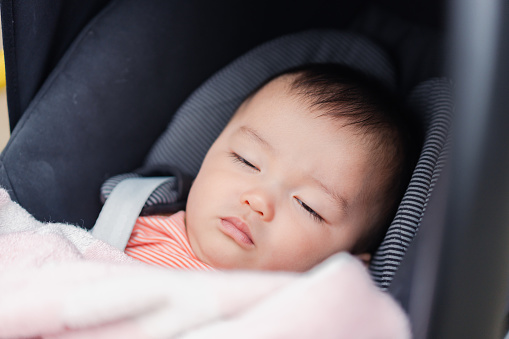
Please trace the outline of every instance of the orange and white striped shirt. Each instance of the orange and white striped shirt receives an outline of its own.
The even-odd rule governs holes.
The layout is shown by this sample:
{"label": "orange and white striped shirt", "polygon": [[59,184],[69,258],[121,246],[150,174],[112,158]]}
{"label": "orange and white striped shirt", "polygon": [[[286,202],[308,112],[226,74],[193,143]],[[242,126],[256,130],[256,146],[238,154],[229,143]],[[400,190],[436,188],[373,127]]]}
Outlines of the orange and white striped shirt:
{"label": "orange and white striped shirt", "polygon": [[136,222],[125,250],[126,254],[136,259],[151,265],[170,268],[196,270],[205,270],[214,271],[212,267],[200,261],[193,252],[188,239],[185,229],[185,212],[181,211],[170,216],[158,216],[139,217]]}

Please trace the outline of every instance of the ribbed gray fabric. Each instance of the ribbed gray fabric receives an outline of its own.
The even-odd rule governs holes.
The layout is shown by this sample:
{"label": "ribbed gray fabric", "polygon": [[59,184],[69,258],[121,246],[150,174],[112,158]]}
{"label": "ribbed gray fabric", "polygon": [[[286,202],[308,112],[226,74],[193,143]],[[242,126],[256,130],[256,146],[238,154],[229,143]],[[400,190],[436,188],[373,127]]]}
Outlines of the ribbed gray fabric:
{"label": "ribbed gray fabric", "polygon": [[[365,72],[380,79],[388,88],[395,88],[394,71],[387,55],[377,46],[365,38],[349,33],[325,30],[317,30],[286,36],[264,44],[239,58],[212,77],[193,93],[177,112],[167,129],[158,140],[147,157],[144,167],[172,166],[191,176],[195,176],[207,151],[245,97],[269,78],[287,69],[309,63],[341,63]],[[412,92],[408,103],[424,118],[426,132],[424,147],[408,188],[396,215],[382,244],[374,257],[370,268],[374,279],[383,288],[388,287],[410,243],[417,231],[433,187],[440,173],[446,154],[446,140],[452,108],[450,85],[445,79],[434,79],[423,83]],[[146,206],[175,201],[174,187],[159,187],[147,202]],[[102,186],[102,196],[106,198],[110,190],[124,177],[137,176],[137,174],[128,174],[111,178]]]}
{"label": "ribbed gray fabric", "polygon": [[423,148],[407,189],[395,216],[381,245],[371,261],[370,270],[374,279],[384,289],[388,287],[410,243],[417,232],[433,188],[443,168],[448,152],[448,139],[453,107],[451,83],[446,79],[431,79],[420,84],[414,89],[409,97],[408,104],[423,120],[425,132],[425,138]]}

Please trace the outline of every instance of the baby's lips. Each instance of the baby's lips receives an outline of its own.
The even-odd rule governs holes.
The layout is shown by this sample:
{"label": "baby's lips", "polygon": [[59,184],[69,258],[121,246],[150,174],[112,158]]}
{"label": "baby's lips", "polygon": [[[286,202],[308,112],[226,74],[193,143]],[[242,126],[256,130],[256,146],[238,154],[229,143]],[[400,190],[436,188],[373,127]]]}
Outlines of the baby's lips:
{"label": "baby's lips", "polygon": [[[227,227],[231,226],[235,228],[240,234],[239,240],[247,244],[254,244],[251,232],[249,226],[241,219],[237,217],[224,217],[226,218],[222,218],[223,224],[223,226]],[[235,236],[235,233],[230,235]]]}

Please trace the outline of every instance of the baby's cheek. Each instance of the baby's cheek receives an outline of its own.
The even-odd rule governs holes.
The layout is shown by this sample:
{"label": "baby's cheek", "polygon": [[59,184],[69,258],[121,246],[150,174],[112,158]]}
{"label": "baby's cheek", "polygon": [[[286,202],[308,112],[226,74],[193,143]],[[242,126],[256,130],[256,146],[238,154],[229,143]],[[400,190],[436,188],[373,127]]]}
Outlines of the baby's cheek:
{"label": "baby's cheek", "polygon": [[275,252],[277,252],[276,256],[280,258],[280,262],[283,270],[303,272],[308,270],[329,256],[327,246],[325,248],[323,243],[327,241],[316,234],[314,234],[307,232],[299,232],[290,232],[280,243],[280,248]]}

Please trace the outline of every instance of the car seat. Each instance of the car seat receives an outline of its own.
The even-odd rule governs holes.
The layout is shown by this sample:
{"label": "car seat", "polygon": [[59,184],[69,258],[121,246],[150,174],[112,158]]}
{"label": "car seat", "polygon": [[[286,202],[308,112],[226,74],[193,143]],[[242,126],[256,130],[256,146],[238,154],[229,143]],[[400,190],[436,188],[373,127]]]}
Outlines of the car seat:
{"label": "car seat", "polygon": [[[11,139],[1,156],[0,183],[11,191],[12,197],[40,220],[65,221],[91,228],[101,207],[98,195],[101,184],[110,177],[142,167],[145,157],[170,121],[178,119],[173,114],[195,88],[216,71],[256,45],[284,34],[319,27],[346,29],[365,35],[386,49],[395,63],[396,87],[401,97],[408,98],[417,111],[429,112],[424,122],[427,132],[425,146],[411,183],[392,226],[372,265],[372,272],[377,281],[410,308],[403,299],[414,291],[405,276],[414,273],[413,269],[402,270],[398,267],[408,245],[413,255],[419,251],[412,249],[414,235],[421,223],[430,219],[427,204],[437,200],[431,192],[439,177],[446,157],[446,138],[451,104],[449,82],[430,78],[443,74],[439,68],[442,54],[437,52],[438,39],[426,29],[406,23],[381,9],[366,10],[366,3],[320,1],[310,8],[305,1],[288,4],[283,1],[240,5],[230,2],[191,1],[181,4],[165,1],[149,1],[117,0],[105,5],[99,1],[93,2],[79,17],[81,23],[92,18],[75,39],[70,31],[58,42],[52,43],[50,38],[36,40],[42,45],[43,67],[37,67],[35,83],[23,84],[19,75],[30,70],[21,68],[30,58],[20,32],[37,36],[42,32],[18,23],[18,15],[38,13],[35,8],[13,1],[2,1],[2,9],[9,103],[13,131]],[[63,14],[77,9],[77,2],[55,2]],[[415,256],[407,256],[402,267],[413,267]],[[53,30],[66,20],[54,20]],[[435,9],[442,7],[436,2],[429,6]],[[45,26],[33,21],[39,29]],[[73,43],[66,49],[65,41]],[[79,29],[72,25],[75,34]]]}
{"label": "car seat", "polygon": [[[156,175],[168,175],[174,177],[157,188],[149,197],[142,211],[143,214],[175,212],[184,205],[187,193],[184,187],[191,181],[184,178],[195,178],[207,151],[244,98],[267,79],[287,69],[310,63],[340,63],[359,70],[378,79],[387,88],[395,91],[396,85],[394,68],[387,54],[369,40],[356,34],[332,30],[312,30],[284,36],[266,43],[245,54],[217,73],[196,90],[177,111],[166,131],[161,135],[148,154],[144,164],[137,172],[118,175],[106,181],[102,188],[102,201],[106,200],[110,193],[119,182],[128,178]],[[449,83],[446,79],[435,78],[423,82],[410,92],[409,111],[423,121],[426,132],[424,147],[412,179],[394,220],[379,250],[372,259],[371,270],[374,277],[381,287],[387,288],[398,265],[417,230],[429,196],[442,167],[451,112],[451,93]],[[115,227],[115,217],[106,219],[107,228]],[[117,217],[116,205],[110,213]],[[111,234],[118,239],[118,233]],[[134,219],[129,225],[134,225]]]}

